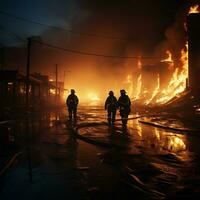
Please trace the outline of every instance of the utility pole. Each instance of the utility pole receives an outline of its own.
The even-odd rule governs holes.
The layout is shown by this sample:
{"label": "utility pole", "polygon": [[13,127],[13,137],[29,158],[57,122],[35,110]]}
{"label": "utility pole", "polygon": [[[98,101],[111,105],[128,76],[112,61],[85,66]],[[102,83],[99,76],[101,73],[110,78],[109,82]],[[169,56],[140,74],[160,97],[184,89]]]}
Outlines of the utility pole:
{"label": "utility pole", "polygon": [[26,75],[26,125],[27,141],[27,150],[28,162],[29,176],[31,183],[32,181],[32,166],[31,151],[31,147],[30,143],[31,141],[29,127],[29,116],[28,112],[29,106],[29,93],[30,77],[30,64],[31,48],[31,38],[28,38],[27,51],[27,58]]}
{"label": "utility pole", "polygon": [[31,45],[31,38],[28,38],[27,53],[27,59],[26,74],[26,109],[28,112],[29,102],[29,86],[30,82],[29,84],[30,80],[29,82],[30,76],[30,61]]}

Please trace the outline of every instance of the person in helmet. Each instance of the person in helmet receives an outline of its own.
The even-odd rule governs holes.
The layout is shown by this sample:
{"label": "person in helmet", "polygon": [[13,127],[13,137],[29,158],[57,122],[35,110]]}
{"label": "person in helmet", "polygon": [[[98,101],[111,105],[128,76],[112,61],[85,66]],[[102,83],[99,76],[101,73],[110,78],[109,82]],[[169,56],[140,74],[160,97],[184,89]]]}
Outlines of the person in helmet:
{"label": "person in helmet", "polygon": [[68,108],[68,113],[69,119],[70,121],[74,120],[74,122],[76,122],[77,112],[77,108],[79,101],[78,97],[75,95],[75,90],[73,89],[71,89],[71,94],[67,97],[66,104]]}
{"label": "person in helmet", "polygon": [[120,89],[120,95],[121,95],[118,100],[118,105],[120,110],[120,114],[122,121],[123,127],[126,127],[127,122],[128,118],[129,113],[130,115],[131,107],[131,102],[129,97],[128,96],[127,94],[126,96],[126,92],[123,88],[121,91]]}
{"label": "person in helmet", "polygon": [[107,115],[108,113],[107,117],[109,125],[114,124],[116,115],[117,103],[117,99],[114,95],[114,93],[115,92],[111,91],[110,90],[109,95],[106,100],[105,103],[105,110],[107,110]]}

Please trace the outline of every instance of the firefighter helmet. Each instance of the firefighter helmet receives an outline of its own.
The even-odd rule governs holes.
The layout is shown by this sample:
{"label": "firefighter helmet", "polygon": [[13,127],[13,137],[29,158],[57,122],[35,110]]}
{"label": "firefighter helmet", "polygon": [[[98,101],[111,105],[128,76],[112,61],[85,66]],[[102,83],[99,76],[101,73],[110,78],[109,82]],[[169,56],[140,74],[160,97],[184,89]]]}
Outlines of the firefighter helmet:
{"label": "firefighter helmet", "polygon": [[73,89],[71,89],[71,94],[74,94],[75,92],[75,90]]}
{"label": "firefighter helmet", "polygon": [[113,91],[109,91],[109,95],[114,95],[114,92]]}
{"label": "firefighter helmet", "polygon": [[122,94],[126,94],[126,91],[123,89],[121,89],[120,92]]}

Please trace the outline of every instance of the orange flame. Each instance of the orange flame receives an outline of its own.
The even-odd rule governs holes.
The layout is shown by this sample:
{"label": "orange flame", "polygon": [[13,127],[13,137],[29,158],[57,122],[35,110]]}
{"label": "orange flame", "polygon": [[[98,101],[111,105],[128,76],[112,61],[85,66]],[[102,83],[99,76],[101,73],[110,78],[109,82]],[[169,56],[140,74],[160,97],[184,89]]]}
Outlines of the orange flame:
{"label": "orange flame", "polygon": [[194,13],[200,13],[200,9],[199,5],[193,5],[195,6],[191,6],[189,12],[189,14]]}
{"label": "orange flame", "polygon": [[181,52],[181,57],[180,59],[182,64],[182,68],[181,72],[179,68],[176,68],[168,85],[167,88],[162,91],[162,95],[164,95],[159,99],[157,99],[157,103],[165,103],[185,90],[186,86],[186,80],[188,77],[188,45],[186,42],[185,48],[187,50],[182,49]]}
{"label": "orange flame", "polygon": [[[160,84],[159,75],[157,81],[157,86],[148,100],[146,100],[145,104],[149,104],[150,103],[154,100],[156,103],[163,104],[167,102],[173,98],[174,97],[178,97],[186,88],[186,81],[188,77],[188,43],[185,43],[185,48],[181,50],[181,55],[180,59],[181,63],[181,68],[176,66],[176,68],[172,57],[172,53],[168,50],[166,51],[167,57],[166,59],[161,60],[161,62],[169,62],[169,70],[173,70],[174,71],[170,80],[166,88],[161,91],[160,90]],[[141,97],[141,83],[142,85],[141,78],[141,74],[138,78],[137,85],[137,92],[136,99],[137,99]],[[189,13],[200,13],[200,5],[196,5],[191,7]],[[158,92],[160,97],[156,99]],[[146,90],[142,92],[145,94]]]}

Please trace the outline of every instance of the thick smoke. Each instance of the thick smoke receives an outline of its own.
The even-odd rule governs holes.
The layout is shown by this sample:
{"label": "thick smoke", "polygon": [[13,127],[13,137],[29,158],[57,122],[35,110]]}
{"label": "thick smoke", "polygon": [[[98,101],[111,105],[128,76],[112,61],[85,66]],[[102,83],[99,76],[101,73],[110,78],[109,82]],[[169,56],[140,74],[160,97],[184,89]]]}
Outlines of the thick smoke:
{"label": "thick smoke", "polygon": [[[110,55],[131,56],[158,57],[159,59],[142,59],[143,65],[154,64],[160,60],[160,58],[164,58],[166,49],[170,49],[173,53],[175,61],[179,57],[180,51],[184,44],[185,38],[185,33],[183,24],[186,8],[185,1],[163,0],[142,0],[138,2],[133,0],[119,1],[109,0],[111,1],[101,0],[75,0],[70,8],[71,3],[60,4],[61,11],[52,23],[54,25],[61,26],[67,29],[71,29],[75,32],[89,33],[94,35],[109,36],[114,38],[95,37],[63,31],[58,29],[41,28],[42,33],[41,36],[44,42],[66,48],[86,52]],[[55,64],[59,64],[59,76],[60,80],[64,80],[64,69],[66,72],[66,88],[73,87],[83,94],[93,90],[99,95],[107,95],[107,91],[113,88],[118,90],[123,87],[128,87],[126,83],[126,78],[129,73],[132,77],[135,84],[139,73],[137,65],[137,60],[131,59],[127,59],[107,58],[74,54],[48,48],[34,43],[32,46],[32,72],[39,71],[49,74],[53,79],[55,76]],[[47,3],[46,9],[52,10],[52,3],[49,8]],[[63,12],[65,6],[67,13]],[[55,1],[56,5],[58,5],[59,1]]]}
{"label": "thick smoke", "polygon": [[[174,14],[178,3],[162,1],[126,1],[87,1],[78,1],[79,7],[79,11],[76,16],[72,19],[70,28],[77,32],[90,33],[98,35],[114,37],[110,39],[102,37],[91,37],[75,34],[70,34],[65,32],[53,30],[48,30],[43,33],[43,38],[46,42],[68,48],[77,50],[99,54],[129,56],[154,56],[155,46],[165,39],[165,30],[174,20]],[[107,91],[113,88],[129,87],[126,84],[126,78],[128,74],[132,75],[135,83],[138,75],[137,60],[131,59],[118,59],[97,57],[78,55],[67,53],[62,53],[58,51],[55,55],[54,60],[52,63],[59,62],[62,72],[64,69],[72,71],[68,75],[72,81],[68,80],[71,86],[77,88],[81,91],[87,91],[89,90],[107,94]],[[143,60],[144,65],[149,63],[147,62],[156,62],[153,60]]]}

